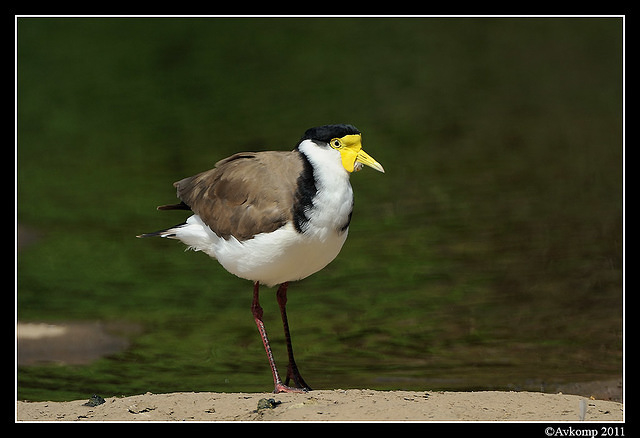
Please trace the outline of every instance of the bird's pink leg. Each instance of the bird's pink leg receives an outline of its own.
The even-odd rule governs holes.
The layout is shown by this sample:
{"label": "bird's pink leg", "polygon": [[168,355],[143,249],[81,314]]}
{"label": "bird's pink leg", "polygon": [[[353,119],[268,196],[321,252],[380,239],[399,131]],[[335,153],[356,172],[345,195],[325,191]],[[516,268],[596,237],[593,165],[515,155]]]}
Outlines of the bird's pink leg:
{"label": "bird's pink leg", "polygon": [[296,388],[292,388],[282,383],[275,363],[266,331],[262,318],[263,318],[263,310],[259,303],[259,282],[254,283],[253,299],[251,307],[252,313],[260,334],[269,362],[272,371],[274,382],[274,393],[287,392],[306,392],[306,389]]}

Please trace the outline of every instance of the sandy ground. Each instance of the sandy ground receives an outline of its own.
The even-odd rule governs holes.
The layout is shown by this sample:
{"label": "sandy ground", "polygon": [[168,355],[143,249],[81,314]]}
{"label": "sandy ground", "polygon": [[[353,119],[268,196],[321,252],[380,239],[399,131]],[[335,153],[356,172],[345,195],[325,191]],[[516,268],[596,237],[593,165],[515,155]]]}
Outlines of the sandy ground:
{"label": "sandy ground", "polygon": [[471,392],[416,392],[406,391],[342,390],[338,389],[314,391],[304,394],[228,393],[195,393],[147,394],[118,398],[107,398],[104,403],[93,407],[84,405],[88,400],[64,402],[17,402],[17,421],[248,421],[476,421],[599,421],[623,421],[623,404],[611,401],[595,400],[575,395],[493,391]]}

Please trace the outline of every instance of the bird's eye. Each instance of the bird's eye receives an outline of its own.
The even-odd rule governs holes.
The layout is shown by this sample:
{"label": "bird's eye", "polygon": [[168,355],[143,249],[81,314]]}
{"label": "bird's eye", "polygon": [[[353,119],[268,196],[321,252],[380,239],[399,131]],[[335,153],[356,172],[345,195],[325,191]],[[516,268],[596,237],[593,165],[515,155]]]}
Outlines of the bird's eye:
{"label": "bird's eye", "polygon": [[336,148],[336,149],[341,147],[341,143],[339,139],[335,139],[331,141],[334,148]]}

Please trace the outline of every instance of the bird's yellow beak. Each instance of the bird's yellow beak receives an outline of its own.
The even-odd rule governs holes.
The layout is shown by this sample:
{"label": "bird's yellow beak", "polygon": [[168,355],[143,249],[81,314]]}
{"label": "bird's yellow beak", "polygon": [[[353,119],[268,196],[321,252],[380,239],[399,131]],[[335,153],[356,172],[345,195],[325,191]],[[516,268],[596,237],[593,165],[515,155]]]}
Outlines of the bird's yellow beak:
{"label": "bird's yellow beak", "polygon": [[330,143],[331,147],[332,147],[340,152],[343,166],[349,172],[360,171],[364,164],[383,173],[384,173],[384,168],[372,157],[362,149],[361,140],[361,134],[356,134],[352,135],[347,135],[341,138],[332,139]]}

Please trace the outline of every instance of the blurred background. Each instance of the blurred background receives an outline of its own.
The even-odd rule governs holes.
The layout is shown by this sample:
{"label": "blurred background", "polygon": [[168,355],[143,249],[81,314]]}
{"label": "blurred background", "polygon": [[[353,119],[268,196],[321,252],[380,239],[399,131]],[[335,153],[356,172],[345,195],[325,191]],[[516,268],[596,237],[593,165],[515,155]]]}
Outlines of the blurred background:
{"label": "blurred background", "polygon": [[[349,237],[339,257],[323,271],[290,286],[288,307],[294,350],[303,377],[315,389],[354,388],[428,390],[522,389],[548,391],[579,382],[618,382],[622,379],[623,267],[623,30],[621,18],[17,18],[17,139],[16,312],[19,323],[66,328],[67,337],[28,337],[18,344],[17,399],[63,400],[178,391],[272,391],[271,373],[250,311],[252,283],[234,277],[203,253],[185,252],[181,242],[134,237],[184,221],[185,212],[158,212],[155,207],[176,200],[173,182],[212,167],[216,161],[241,150],[292,149],[307,128],[328,123],[352,123],[363,132],[363,147],[385,167],[385,175],[367,168],[351,177],[356,199]],[[284,341],[274,289],[262,288],[261,301],[277,364],[286,369]],[[84,347],[95,356],[72,360]],[[68,327],[96,328],[79,336]]]}

